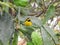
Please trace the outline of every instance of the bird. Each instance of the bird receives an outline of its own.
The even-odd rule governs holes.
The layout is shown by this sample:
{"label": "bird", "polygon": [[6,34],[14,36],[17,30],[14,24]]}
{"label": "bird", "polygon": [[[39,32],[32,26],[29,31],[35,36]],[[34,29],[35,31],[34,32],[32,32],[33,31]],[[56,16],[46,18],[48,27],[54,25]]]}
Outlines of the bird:
{"label": "bird", "polygon": [[25,26],[32,26],[32,22],[30,18],[27,18],[24,23]]}

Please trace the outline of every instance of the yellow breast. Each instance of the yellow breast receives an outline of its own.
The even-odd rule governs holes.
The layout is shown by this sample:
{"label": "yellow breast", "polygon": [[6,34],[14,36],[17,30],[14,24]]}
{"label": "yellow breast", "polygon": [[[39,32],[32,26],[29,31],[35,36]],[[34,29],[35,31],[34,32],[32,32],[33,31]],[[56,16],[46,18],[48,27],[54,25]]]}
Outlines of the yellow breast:
{"label": "yellow breast", "polygon": [[24,25],[27,26],[32,26],[32,22],[25,21]]}

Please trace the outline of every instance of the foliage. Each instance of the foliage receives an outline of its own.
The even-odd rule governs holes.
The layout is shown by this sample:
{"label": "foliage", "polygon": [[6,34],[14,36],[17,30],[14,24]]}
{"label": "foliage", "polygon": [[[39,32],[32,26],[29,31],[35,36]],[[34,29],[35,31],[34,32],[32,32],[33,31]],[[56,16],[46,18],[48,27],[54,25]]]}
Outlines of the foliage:
{"label": "foliage", "polygon": [[41,35],[40,33],[40,36],[38,32],[32,32],[31,39],[32,37],[32,41],[34,45],[42,45],[43,44]]}
{"label": "foliage", "polygon": [[27,45],[33,45],[33,43],[31,42],[27,42]]}
{"label": "foliage", "polygon": [[0,45],[3,45],[2,41],[0,39]]}
{"label": "foliage", "polygon": [[6,6],[10,8],[14,11],[15,11],[14,7],[15,8],[17,7],[11,3],[7,3],[3,2],[0,1],[0,5],[4,8],[4,6]]}
{"label": "foliage", "polygon": [[49,6],[46,13],[45,12],[45,16],[43,20],[43,24],[47,23],[45,22],[47,21],[54,16],[55,12],[55,5],[54,7],[52,3],[50,6],[49,4]]}
{"label": "foliage", "polygon": [[10,39],[12,36],[11,36],[14,31],[14,27],[11,15],[9,15],[9,14],[4,12],[4,14],[2,15],[0,15],[0,40],[2,41],[3,45],[8,45],[8,43]]}
{"label": "foliage", "polygon": [[[4,43],[2,44],[5,45],[9,45],[7,44],[12,45],[17,45],[18,38],[17,40],[19,34],[21,38],[25,38],[27,41],[27,45],[55,45],[59,44],[58,39],[53,31],[53,29],[51,29],[46,25],[46,21],[47,21],[52,17],[55,15],[55,9],[56,5],[55,7],[54,3],[51,3],[50,5],[50,2],[48,7],[48,4],[45,11],[45,7],[44,2],[46,1],[40,0],[42,1],[38,0],[34,1],[36,0],[31,1],[34,2],[38,2],[36,3],[40,6],[36,7],[34,4],[33,8],[30,4],[32,2],[28,3],[28,0],[17,0],[19,1],[15,0],[13,1],[14,3],[15,4],[2,2],[0,0],[0,5],[5,8],[4,6],[11,8],[12,9],[12,11],[13,9],[15,14],[15,11],[17,12],[18,12],[16,16],[13,15],[13,16],[8,13],[4,11],[2,11],[3,13],[3,15],[0,15],[0,41],[1,39],[0,44]],[[25,26],[24,23],[26,19],[26,18],[30,18],[32,22],[32,26]],[[39,16],[42,15],[44,16],[44,19],[42,20],[40,20],[38,16]],[[28,15],[30,14],[35,14],[33,15]],[[28,5],[28,7],[24,7],[27,6]],[[17,8],[14,7],[17,6]],[[41,10],[42,12],[43,13],[40,12]],[[36,16],[37,14],[37,18]],[[15,10],[14,9],[17,9]]]}
{"label": "foliage", "polygon": [[14,3],[18,6],[26,7],[24,6],[28,5],[28,0],[17,0],[19,1],[15,0],[14,1]]}
{"label": "foliage", "polygon": [[17,45],[18,41],[18,32],[16,30],[14,33],[14,39],[12,40],[12,44],[10,45]]}
{"label": "foliage", "polygon": [[54,45],[59,44],[58,40],[55,34],[52,29],[51,29],[45,25],[46,26],[42,26],[41,29],[42,36],[44,44],[45,45],[49,45],[47,44],[51,45]]}

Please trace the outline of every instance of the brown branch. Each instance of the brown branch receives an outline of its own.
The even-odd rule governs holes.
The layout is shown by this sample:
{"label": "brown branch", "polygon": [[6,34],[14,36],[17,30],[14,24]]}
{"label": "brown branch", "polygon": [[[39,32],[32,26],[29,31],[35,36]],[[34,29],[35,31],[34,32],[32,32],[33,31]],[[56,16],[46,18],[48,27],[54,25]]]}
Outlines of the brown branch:
{"label": "brown branch", "polygon": [[37,17],[41,16],[42,13],[43,15],[44,11],[41,11],[37,13],[36,17]]}

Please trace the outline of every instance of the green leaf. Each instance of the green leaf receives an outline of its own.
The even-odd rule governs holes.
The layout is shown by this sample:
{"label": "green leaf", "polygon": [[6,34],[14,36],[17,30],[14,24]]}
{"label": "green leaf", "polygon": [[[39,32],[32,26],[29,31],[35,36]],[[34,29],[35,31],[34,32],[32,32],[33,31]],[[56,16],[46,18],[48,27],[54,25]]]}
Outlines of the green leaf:
{"label": "green leaf", "polygon": [[51,29],[47,26],[46,25],[43,27],[46,32],[50,35],[55,44],[59,44],[58,39],[52,29]]}
{"label": "green leaf", "polygon": [[53,17],[55,12],[55,8],[52,3],[48,8],[44,18],[42,22],[44,25],[46,22],[47,21],[52,17]]}
{"label": "green leaf", "polygon": [[3,45],[2,41],[0,39],[0,45]]}
{"label": "green leaf", "polygon": [[18,33],[19,32],[15,31],[14,36],[12,43],[12,45],[17,45],[18,39]]}
{"label": "green leaf", "polygon": [[14,3],[15,5],[24,7],[28,5],[29,0],[17,0],[19,1],[15,0],[14,1]]}
{"label": "green leaf", "polygon": [[43,41],[42,40],[41,33],[40,36],[38,32],[32,32],[31,39],[32,37],[32,41],[34,45],[42,45]]}
{"label": "green leaf", "polygon": [[25,37],[26,36],[30,41],[31,39],[31,34],[34,30],[35,29],[31,26],[27,26],[21,25],[21,27],[19,31],[23,33]]}
{"label": "green leaf", "polygon": [[54,45],[54,43],[51,36],[46,32],[48,31],[45,31],[45,29],[41,27],[41,32],[43,40],[44,43],[42,44],[47,45]]}
{"label": "green leaf", "polygon": [[31,42],[27,42],[27,45],[33,45],[33,43]]}
{"label": "green leaf", "polygon": [[14,27],[11,15],[7,14],[9,13],[4,12],[2,16],[0,14],[0,40],[2,41],[3,45],[8,45],[9,39],[10,39],[12,34],[14,31]]}

